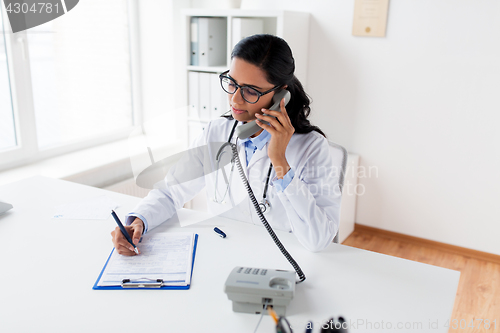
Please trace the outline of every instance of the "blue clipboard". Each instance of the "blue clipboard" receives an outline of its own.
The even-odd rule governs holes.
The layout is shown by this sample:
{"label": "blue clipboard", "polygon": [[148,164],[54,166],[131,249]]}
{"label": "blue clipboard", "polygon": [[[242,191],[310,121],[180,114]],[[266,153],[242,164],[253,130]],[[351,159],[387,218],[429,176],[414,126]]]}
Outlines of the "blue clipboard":
{"label": "blue clipboard", "polygon": [[[190,288],[190,284],[185,286],[163,286],[154,288],[148,287],[142,287],[132,288],[130,287],[124,288],[121,286],[99,286],[97,285],[102,276],[103,273],[115,249],[113,249],[105,264],[96,281],[92,289],[95,290],[133,290],[131,289],[138,290],[153,290],[164,289],[186,290]],[[195,257],[197,247],[198,235],[199,234],[195,234],[195,237],[193,249],[193,254],[191,272],[191,279],[194,267]]]}

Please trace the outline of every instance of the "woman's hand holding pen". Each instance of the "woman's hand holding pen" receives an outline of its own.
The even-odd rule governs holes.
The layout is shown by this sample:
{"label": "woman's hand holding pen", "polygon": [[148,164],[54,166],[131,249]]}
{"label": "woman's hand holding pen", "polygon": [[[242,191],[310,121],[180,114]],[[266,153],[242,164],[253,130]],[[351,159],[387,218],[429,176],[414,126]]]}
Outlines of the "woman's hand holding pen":
{"label": "woman's hand holding pen", "polygon": [[[113,243],[115,248],[119,254],[129,256],[136,255],[134,248],[127,240],[123,235],[119,227],[116,227],[111,233]],[[137,246],[142,235],[144,228],[144,224],[142,220],[137,217],[130,226],[124,226],[127,231],[132,239],[133,243]]]}
{"label": "woman's hand holding pen", "polygon": [[[277,176],[277,178],[282,179],[290,168],[285,156],[286,149],[291,138],[295,130],[287,113],[284,103],[284,99],[281,99],[280,106],[281,112],[266,109],[262,109],[264,115],[258,114],[254,114],[257,118],[256,123],[262,128],[269,132],[272,136],[269,143],[268,150],[268,154]],[[270,125],[266,125],[258,120],[262,120],[270,123]],[[271,115],[275,117],[267,116]]]}

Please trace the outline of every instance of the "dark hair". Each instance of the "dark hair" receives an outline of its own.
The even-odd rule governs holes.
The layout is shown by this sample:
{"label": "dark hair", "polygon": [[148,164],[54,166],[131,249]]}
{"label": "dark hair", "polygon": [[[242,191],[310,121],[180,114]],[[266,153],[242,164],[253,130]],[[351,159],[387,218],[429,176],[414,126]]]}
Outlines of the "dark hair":
{"label": "dark hair", "polygon": [[295,68],[294,59],[291,50],[286,41],[279,37],[267,34],[256,34],[243,39],[235,46],[231,54],[231,59],[236,57],[246,61],[262,69],[267,74],[267,81],[276,86],[282,86],[286,85],[291,94],[291,98],[286,108],[292,124],[295,129],[295,133],[308,133],[314,130],[327,137],[317,126],[313,126],[307,118],[310,113],[310,98],[305,92],[301,83],[294,74]]}

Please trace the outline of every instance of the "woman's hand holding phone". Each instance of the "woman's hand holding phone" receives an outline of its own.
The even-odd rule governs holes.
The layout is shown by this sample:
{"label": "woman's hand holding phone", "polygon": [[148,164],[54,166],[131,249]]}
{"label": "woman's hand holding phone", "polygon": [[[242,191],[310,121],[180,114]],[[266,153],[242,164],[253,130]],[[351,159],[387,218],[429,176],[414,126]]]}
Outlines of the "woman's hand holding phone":
{"label": "woman's hand holding phone", "polygon": [[[259,114],[255,114],[257,119],[256,122],[259,126],[269,132],[272,136],[269,143],[268,150],[268,154],[277,176],[280,180],[283,178],[290,168],[285,156],[286,149],[291,138],[295,130],[286,111],[285,104],[285,99],[283,98],[280,103],[280,111],[275,111],[267,109],[262,109],[263,115]],[[269,123],[269,126],[259,121],[260,119]]]}

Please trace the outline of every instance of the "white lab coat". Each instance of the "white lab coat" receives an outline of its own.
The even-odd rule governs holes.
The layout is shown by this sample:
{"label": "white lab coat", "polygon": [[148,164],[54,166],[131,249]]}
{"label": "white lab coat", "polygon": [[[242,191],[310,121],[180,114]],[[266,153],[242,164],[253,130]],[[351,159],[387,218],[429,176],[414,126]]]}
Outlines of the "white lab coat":
{"label": "white lab coat", "polygon": [[[311,251],[319,251],[325,248],[331,243],[339,228],[339,221],[341,196],[338,185],[338,168],[334,167],[327,140],[316,131],[305,134],[294,134],[287,147],[286,156],[288,162],[295,174],[293,179],[283,192],[278,192],[272,181],[277,179],[273,169],[267,195],[271,208],[265,217],[273,228],[293,232],[304,247]],[[150,230],[172,217],[178,209],[195,196],[202,188],[206,187],[208,210],[212,214],[259,225],[262,224],[249,198],[236,165],[232,176],[230,162],[224,166],[230,186],[229,194],[221,201],[227,186],[221,171],[217,174],[214,159],[218,145],[209,144],[210,149],[201,149],[195,153],[187,154],[168,174],[162,188],[152,190],[133,211],[146,219]],[[238,145],[238,151],[242,167],[258,202],[262,200],[265,183],[270,163],[267,153],[268,142],[262,150],[257,150],[246,167],[245,145]],[[235,120],[220,118],[209,123],[202,134],[195,141],[193,147],[205,147],[209,143],[222,143],[227,141]],[[186,169],[194,167],[205,170],[204,175],[195,179],[172,185]],[[219,204],[214,201],[216,177],[217,183]],[[224,158],[230,157],[231,149],[226,147]],[[230,142],[236,143],[236,133]]]}

